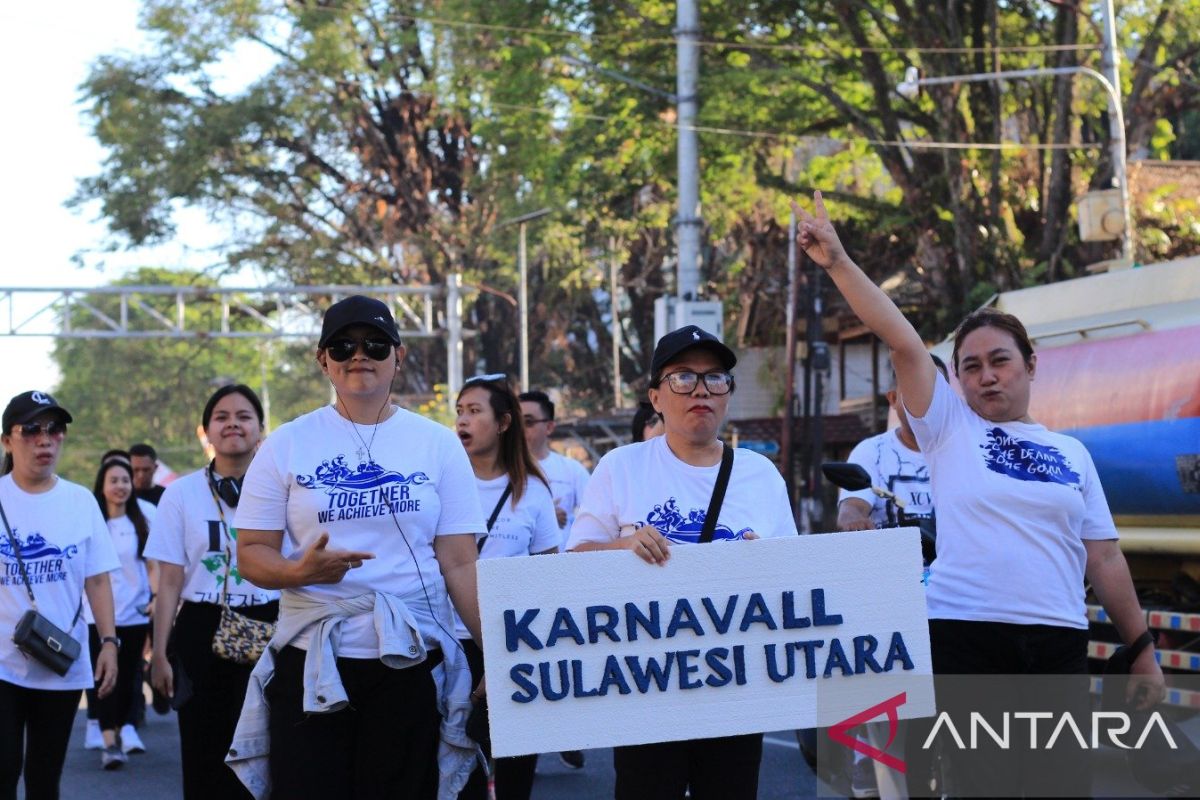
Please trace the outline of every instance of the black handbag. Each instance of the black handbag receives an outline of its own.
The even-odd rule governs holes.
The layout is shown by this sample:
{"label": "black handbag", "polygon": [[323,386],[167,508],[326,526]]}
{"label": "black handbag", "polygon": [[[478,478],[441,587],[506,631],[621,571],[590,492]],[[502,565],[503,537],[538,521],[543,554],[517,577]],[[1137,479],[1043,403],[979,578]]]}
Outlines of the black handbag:
{"label": "black handbag", "polygon": [[[9,524],[2,505],[0,503],[0,517],[3,521],[13,553],[17,561],[32,607],[22,615],[14,631],[12,639],[18,650],[28,657],[33,658],[60,676],[64,676],[81,653],[81,644],[40,613],[21,553],[20,545]],[[71,626],[77,622],[82,610],[82,596]]]}

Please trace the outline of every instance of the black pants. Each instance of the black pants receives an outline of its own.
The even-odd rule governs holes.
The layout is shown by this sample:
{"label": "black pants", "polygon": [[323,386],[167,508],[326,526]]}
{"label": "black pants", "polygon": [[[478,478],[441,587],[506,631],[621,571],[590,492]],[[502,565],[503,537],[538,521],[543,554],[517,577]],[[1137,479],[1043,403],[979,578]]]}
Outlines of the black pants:
{"label": "black pants", "polygon": [[[117,653],[117,680],[111,693],[104,698],[99,698],[94,688],[86,690],[89,711],[88,718],[98,720],[102,730],[118,730],[123,724],[132,724],[136,718],[135,691],[140,691],[140,681],[135,685],[135,681],[141,673],[140,668],[142,654],[149,626],[145,625],[117,626],[116,635],[122,641]],[[100,649],[100,639],[96,625],[88,625],[91,662],[94,670]]]}
{"label": "black pants", "polygon": [[[496,800],[529,800],[536,772],[538,754],[495,759],[494,765],[495,791]],[[459,800],[487,800],[487,778],[482,768],[478,766],[459,795]],[[459,640],[466,654],[472,677],[472,686],[477,685],[484,675],[483,653],[472,639]],[[491,759],[490,746],[485,746],[485,755]]]}
{"label": "black pants", "polygon": [[[1041,725],[1038,734],[1043,745],[1064,713],[1070,713],[1075,723],[1090,735],[1090,700],[1087,673],[1087,630],[1054,626],[930,619],[931,645],[939,711],[949,710],[959,731],[969,733],[968,711],[977,711],[996,728],[1006,712],[1050,711],[1055,717]],[[979,737],[978,749],[948,747],[943,749],[950,773],[947,787],[953,795],[966,797],[1023,796],[1090,796],[1091,784],[1091,754],[1070,735],[1061,736],[1055,749],[1030,748],[1028,723],[1013,724],[1010,748],[1002,749],[984,735]]]}
{"label": "black pants", "polygon": [[[214,604],[184,602],[176,618],[168,649],[176,673],[174,679],[177,695],[183,683],[191,683],[192,696],[178,710],[184,800],[209,800],[214,797],[229,798],[251,798],[250,794],[224,762],[242,707],[252,667],[223,660],[213,655],[211,645],[220,617],[220,606]],[[264,621],[274,621],[278,614],[278,602],[238,609],[247,616]]]}
{"label": "black pants", "polygon": [[349,800],[379,800],[396,798],[435,799],[439,783],[437,757],[441,718],[437,709],[435,684],[430,671],[443,659],[440,651],[433,651],[424,663],[405,669],[392,669],[377,659],[337,658],[337,667],[350,704],[345,710],[326,714],[305,714],[302,707],[305,651],[288,646],[277,655],[274,675],[264,690],[270,709],[270,772],[273,798],[345,798]]}
{"label": "black pants", "polygon": [[64,691],[31,689],[0,680],[0,800],[16,800],[18,783],[23,770],[25,777],[25,797],[29,800],[56,800],[59,795],[59,784],[74,718],[79,706],[81,691],[77,689]]}
{"label": "black pants", "polygon": [[688,789],[693,800],[756,800],[762,751],[762,734],[745,735],[619,747],[614,748],[614,765],[616,773],[615,800],[680,800]]}

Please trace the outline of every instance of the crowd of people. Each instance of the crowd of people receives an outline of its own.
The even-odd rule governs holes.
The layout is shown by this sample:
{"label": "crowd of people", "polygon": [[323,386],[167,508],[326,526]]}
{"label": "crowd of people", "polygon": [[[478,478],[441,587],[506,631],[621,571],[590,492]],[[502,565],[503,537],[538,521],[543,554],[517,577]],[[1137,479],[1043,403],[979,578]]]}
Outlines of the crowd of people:
{"label": "crowd of people", "polygon": [[[735,388],[736,353],[710,333],[689,325],[659,339],[650,366],[648,396],[632,419],[631,444],[608,451],[593,472],[550,448],[556,408],[547,392],[515,393],[506,375],[476,375],[458,393],[453,431],[393,403],[392,388],[407,356],[390,309],[377,300],[355,295],[332,305],[324,315],[315,361],[333,388],[333,401],[264,434],[264,409],[253,389],[236,383],[214,391],[199,414],[212,460],[163,488],[153,486],[156,455],[146,444],[104,454],[91,492],[55,474],[71,415],[50,394],[31,390],[11,399],[3,415],[4,586],[0,592],[0,622],[13,631],[31,610],[88,649],[60,673],[31,646],[0,650],[0,799],[12,797],[23,774],[28,798],[55,797],[81,690],[88,692],[87,746],[99,748],[104,769],[117,769],[141,749],[143,654],[149,648],[153,704],[177,710],[183,797],[488,797],[489,737],[477,721],[486,698],[475,568],[476,560],[615,549],[669,570],[672,548],[714,541],[723,545],[798,534],[783,479],[768,458],[727,445],[719,438]],[[827,271],[854,311],[891,349],[896,381],[890,399],[901,426],[858,447],[853,457],[872,469],[873,481],[910,492],[910,514],[937,516],[938,549],[927,587],[934,671],[941,673],[1082,673],[1086,668],[1085,575],[1128,644],[1146,637],[1145,625],[1093,465],[1079,442],[1035,424],[1027,412],[1037,359],[1019,320],[996,312],[977,312],[960,325],[950,366],[963,389],[959,397],[904,316],[847,256],[818,196],[812,215],[797,206],[800,246]],[[616,798],[755,798],[762,752],[762,734],[616,747]],[[1002,434],[1056,449],[1074,466],[1072,481],[1029,481],[986,460]],[[530,797],[538,756],[494,759],[490,780],[499,799]],[[870,494],[847,494],[839,509],[839,527],[849,530],[895,525],[894,513]],[[960,788],[970,794],[1006,778],[973,763]],[[1149,646],[1132,667],[1157,692],[1163,681]],[[582,752],[556,753],[568,766],[583,767]],[[1081,788],[1084,770],[1064,778],[1069,788]]]}

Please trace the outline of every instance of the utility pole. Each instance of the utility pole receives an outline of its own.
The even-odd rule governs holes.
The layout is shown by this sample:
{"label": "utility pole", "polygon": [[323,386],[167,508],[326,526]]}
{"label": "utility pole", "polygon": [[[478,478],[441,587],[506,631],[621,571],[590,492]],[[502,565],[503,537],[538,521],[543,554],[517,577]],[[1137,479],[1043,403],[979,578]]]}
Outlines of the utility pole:
{"label": "utility pole", "polygon": [[610,264],[610,284],[612,339],[613,387],[614,409],[620,409],[623,405],[622,386],[620,365],[621,335],[621,328],[619,312],[619,263],[617,253],[615,237],[610,236],[608,240]]}
{"label": "utility pole", "polygon": [[787,288],[785,346],[784,350],[785,366],[784,409],[780,443],[780,464],[789,500],[794,512],[795,506],[795,486],[793,440],[795,364],[796,337],[795,332],[797,267],[797,247],[796,243],[797,223],[795,213],[791,212],[789,219],[787,263],[788,277]]}
{"label": "utility pole", "polygon": [[1111,157],[1113,165],[1113,179],[1121,193],[1124,218],[1124,234],[1121,241],[1121,260],[1133,264],[1133,234],[1127,173],[1127,151],[1123,113],[1121,105],[1121,84],[1119,70],[1119,52],[1116,45],[1115,14],[1112,0],[1101,0],[1103,44],[1100,71],[1112,87],[1111,100],[1115,107],[1109,115]]}
{"label": "utility pole", "polygon": [[695,0],[678,0],[675,36],[677,47],[677,150],[678,210],[676,219],[677,265],[677,296],[679,300],[695,300],[698,293],[699,283],[700,235],[702,223],[699,213],[699,184],[698,141],[695,126],[698,105],[699,47],[699,16]]}
{"label": "utility pole", "polygon": [[520,382],[521,392],[529,392],[529,354],[528,331],[528,280],[526,235],[527,221],[523,220],[519,224],[519,296],[520,356]]}

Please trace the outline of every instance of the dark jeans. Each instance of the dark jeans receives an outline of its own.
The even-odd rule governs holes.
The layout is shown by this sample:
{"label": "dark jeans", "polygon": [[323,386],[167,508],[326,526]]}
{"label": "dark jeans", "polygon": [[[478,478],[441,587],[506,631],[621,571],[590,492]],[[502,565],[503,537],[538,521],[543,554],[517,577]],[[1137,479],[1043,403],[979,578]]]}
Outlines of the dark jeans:
{"label": "dark jeans", "polygon": [[[494,761],[495,800],[526,800],[530,797],[535,776],[538,754],[500,758]],[[487,800],[487,778],[482,768],[477,767],[459,796],[459,800]],[[482,679],[484,672],[483,654],[472,639],[459,640],[466,654],[471,673],[473,688]],[[491,759],[490,747],[485,747],[485,755]]]}
{"label": "dark jeans", "polygon": [[325,714],[305,714],[302,707],[305,651],[288,646],[277,655],[274,675],[264,690],[270,709],[270,772],[273,798],[342,798],[361,800],[401,798],[435,799],[439,782],[437,756],[441,718],[436,705],[436,687],[430,671],[443,659],[440,651],[433,651],[424,663],[405,669],[392,669],[377,659],[337,658],[337,667],[350,704],[345,710]]}
{"label": "dark jeans", "polygon": [[[216,657],[210,647],[220,618],[220,605],[186,602],[181,607],[174,624],[168,649],[176,673],[174,680],[177,693],[181,685],[181,671],[192,686],[192,696],[178,710],[184,800],[209,800],[213,798],[251,798],[250,794],[224,762],[241,711],[252,666],[233,663]],[[278,602],[237,609],[240,613],[258,620],[274,621],[278,614]]]}
{"label": "dark jeans", "polygon": [[614,765],[616,773],[615,800],[680,800],[688,788],[692,800],[756,800],[762,751],[762,734],[744,735],[619,747],[614,748]]}
{"label": "dark jeans", "polygon": [[[1041,725],[1038,735],[1043,746],[1065,712],[1084,730],[1089,730],[1091,708],[1087,675],[1087,630],[1064,627],[930,619],[931,645],[939,711],[949,710],[958,730],[969,732],[968,711],[978,711],[995,727],[1007,712],[1048,711],[1055,716]],[[1003,750],[985,735],[980,735],[978,749],[950,747],[943,750],[949,765],[949,791],[955,796],[1089,796],[1091,787],[1090,751],[1080,748],[1074,736],[1061,736],[1055,749],[1029,748],[1029,724],[1013,723],[1011,748]],[[1002,676],[991,680],[982,677],[958,678],[946,676],[990,676]]]}
{"label": "dark jeans", "polygon": [[[98,720],[102,730],[118,730],[123,724],[132,724],[136,718],[135,691],[140,692],[141,658],[149,626],[145,625],[117,626],[116,635],[122,641],[117,653],[117,680],[111,693],[104,698],[99,698],[94,688],[86,690],[89,711],[88,718]],[[95,624],[88,626],[91,661],[94,669],[100,649],[100,638]]]}
{"label": "dark jeans", "polygon": [[0,680],[0,800],[16,800],[18,783],[23,770],[25,777],[25,797],[29,800],[56,800],[59,796],[59,784],[74,718],[79,705],[81,691],[77,689],[64,691],[31,689]]}

